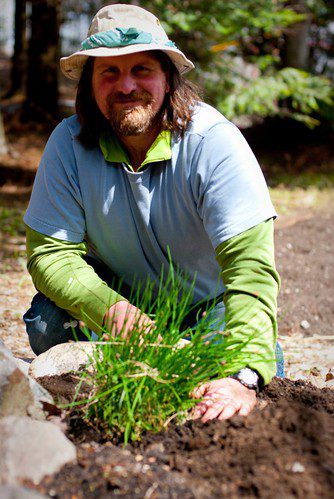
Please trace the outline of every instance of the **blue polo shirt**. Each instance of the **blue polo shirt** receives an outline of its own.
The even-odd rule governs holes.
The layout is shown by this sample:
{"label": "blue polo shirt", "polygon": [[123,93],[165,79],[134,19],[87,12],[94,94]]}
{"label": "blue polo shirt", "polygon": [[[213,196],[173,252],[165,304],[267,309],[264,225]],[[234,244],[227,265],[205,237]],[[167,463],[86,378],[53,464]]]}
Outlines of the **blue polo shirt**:
{"label": "blue polo shirt", "polygon": [[[65,241],[80,242],[86,238],[93,252],[130,286],[135,278],[145,280],[148,274],[152,279],[159,279],[162,265],[168,270],[168,247],[172,255],[173,263],[189,274],[190,280],[196,277],[194,301],[220,294],[225,290],[219,276],[221,270],[216,260],[215,249],[219,244],[265,220],[276,216],[261,170],[247,143],[237,128],[213,108],[205,104],[200,103],[183,138],[172,136],[170,146],[162,156],[149,154],[139,170],[134,172],[125,156],[106,146],[102,139],[100,148],[86,149],[77,141],[80,125],[76,116],[66,119],[55,129],[48,142],[38,170],[30,203],[24,219],[25,223],[37,232]],[[168,140],[168,135],[157,140]]]}

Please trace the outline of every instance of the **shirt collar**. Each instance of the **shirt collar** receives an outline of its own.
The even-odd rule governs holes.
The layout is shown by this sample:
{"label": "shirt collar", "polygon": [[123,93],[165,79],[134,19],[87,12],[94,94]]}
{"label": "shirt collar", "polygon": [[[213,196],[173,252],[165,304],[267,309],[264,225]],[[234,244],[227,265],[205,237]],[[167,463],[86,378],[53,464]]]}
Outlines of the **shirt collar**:
{"label": "shirt collar", "polygon": [[[115,135],[105,131],[100,137],[99,144],[105,160],[112,163],[125,163],[130,170],[133,171],[128,155],[120,142]],[[171,132],[168,130],[163,130],[157,137],[149,149],[143,162],[140,166],[137,171],[143,168],[146,164],[168,160],[172,158],[171,137]]]}

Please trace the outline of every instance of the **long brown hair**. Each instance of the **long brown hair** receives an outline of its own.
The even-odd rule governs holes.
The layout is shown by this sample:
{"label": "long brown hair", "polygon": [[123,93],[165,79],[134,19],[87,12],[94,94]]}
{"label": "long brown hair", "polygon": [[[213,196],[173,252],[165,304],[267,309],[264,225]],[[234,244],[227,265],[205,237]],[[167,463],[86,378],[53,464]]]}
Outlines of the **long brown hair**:
{"label": "long brown hair", "polygon": [[[168,79],[170,90],[166,96],[161,111],[161,118],[162,130],[169,130],[176,133],[181,136],[184,134],[192,118],[196,105],[201,99],[199,90],[197,86],[182,76],[178,71],[168,56],[159,50],[150,52],[160,63],[163,71],[168,75]],[[81,125],[81,129],[77,138],[83,146],[90,148],[97,147],[102,132],[110,129],[109,122],[103,115],[99,109],[92,94],[91,83],[92,79],[94,59],[90,56],[84,66],[81,77],[78,84],[76,100],[76,111]]]}

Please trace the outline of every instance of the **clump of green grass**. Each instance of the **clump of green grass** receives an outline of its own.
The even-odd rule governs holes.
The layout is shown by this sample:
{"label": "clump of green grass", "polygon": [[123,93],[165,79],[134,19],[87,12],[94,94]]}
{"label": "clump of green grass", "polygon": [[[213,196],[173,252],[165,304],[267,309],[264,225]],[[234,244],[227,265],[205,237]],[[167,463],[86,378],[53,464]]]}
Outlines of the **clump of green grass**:
{"label": "clump of green grass", "polygon": [[[214,377],[223,377],[235,371],[234,360],[238,357],[239,363],[243,345],[228,351],[219,337],[228,334],[217,330],[217,336],[212,341],[213,329],[221,329],[210,317],[216,303],[212,304],[198,320],[195,327],[182,329],[182,322],[192,308],[194,282],[190,283],[182,273],[171,266],[169,274],[161,277],[157,293],[154,293],[154,283],[148,280],[145,286],[138,286],[129,300],[154,320],[154,328],[145,333],[137,323],[132,332],[126,339],[122,339],[122,331],[117,337],[98,345],[94,355],[94,372],[92,376],[85,374],[83,380],[91,383],[93,388],[89,400],[85,401],[85,417],[109,433],[127,442],[137,440],[144,431],[159,431],[173,419],[180,421],[197,402],[190,394],[196,387]],[[185,338],[189,340],[181,349],[179,341]]]}

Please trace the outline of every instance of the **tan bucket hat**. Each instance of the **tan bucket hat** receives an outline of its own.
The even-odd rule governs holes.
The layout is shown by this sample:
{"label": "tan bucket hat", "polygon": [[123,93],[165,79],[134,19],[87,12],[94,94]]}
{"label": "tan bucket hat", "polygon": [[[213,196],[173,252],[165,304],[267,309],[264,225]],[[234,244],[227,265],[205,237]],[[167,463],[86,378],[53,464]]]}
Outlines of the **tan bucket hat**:
{"label": "tan bucket hat", "polygon": [[81,43],[81,49],[69,56],[61,58],[60,63],[61,69],[66,77],[75,80],[79,79],[84,65],[89,56],[96,57],[116,56],[152,50],[161,50],[167,54],[181,74],[191,70],[194,66],[168,37],[157,18],[151,13],[137,6],[125,4],[114,4],[101,8],[94,17],[88,32],[87,38]]}

